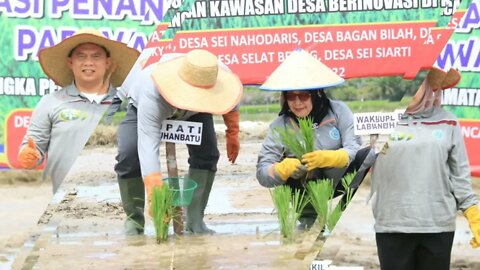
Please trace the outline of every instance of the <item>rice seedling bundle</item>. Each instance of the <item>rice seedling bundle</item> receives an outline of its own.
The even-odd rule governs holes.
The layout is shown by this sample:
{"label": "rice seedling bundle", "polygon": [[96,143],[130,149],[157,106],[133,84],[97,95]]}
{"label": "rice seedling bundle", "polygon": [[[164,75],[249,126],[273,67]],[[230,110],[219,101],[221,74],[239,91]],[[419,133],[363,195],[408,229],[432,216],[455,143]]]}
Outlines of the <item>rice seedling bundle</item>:
{"label": "rice seedling bundle", "polygon": [[353,172],[348,174],[343,177],[341,182],[344,189],[344,192],[343,192],[346,198],[346,206],[350,202],[353,196],[353,190],[350,186],[356,174],[356,172]]}
{"label": "rice seedling bundle", "polygon": [[271,196],[275,206],[282,236],[290,243],[293,242],[296,225],[298,219],[304,208],[308,202],[307,196],[304,196],[305,193],[298,190],[293,191],[290,187],[286,185],[280,185],[271,190]]}
{"label": "rice seedling bundle", "polygon": [[154,187],[152,191],[152,199],[151,206],[153,223],[155,228],[157,244],[166,241],[168,238],[168,230],[170,222],[174,214],[173,197],[173,192],[169,189],[168,185],[164,184],[164,185]]}
{"label": "rice seedling bundle", "polygon": [[299,123],[298,126],[291,127],[286,125],[284,128],[278,127],[274,128],[277,140],[283,145],[288,152],[293,154],[296,158],[300,159],[305,154],[314,151],[314,139],[313,120],[310,116],[306,118],[298,118]]}
{"label": "rice seedling bundle", "polygon": [[332,184],[332,180],[328,179],[325,179],[317,181],[309,181],[306,186],[307,191],[310,198],[310,201],[316,212],[317,213],[319,222],[322,227],[328,224],[329,214],[330,216],[331,201],[333,198],[334,193],[334,189]]}
{"label": "rice seedling bundle", "polygon": [[350,186],[357,172],[353,172],[346,175],[342,178],[341,183],[344,189],[345,190],[341,192],[344,194],[342,199],[344,202],[340,201],[330,215],[328,219],[328,223],[326,227],[327,227],[331,230],[334,230],[333,229],[340,218],[343,212],[346,207],[350,202],[352,199],[354,194],[354,190]]}

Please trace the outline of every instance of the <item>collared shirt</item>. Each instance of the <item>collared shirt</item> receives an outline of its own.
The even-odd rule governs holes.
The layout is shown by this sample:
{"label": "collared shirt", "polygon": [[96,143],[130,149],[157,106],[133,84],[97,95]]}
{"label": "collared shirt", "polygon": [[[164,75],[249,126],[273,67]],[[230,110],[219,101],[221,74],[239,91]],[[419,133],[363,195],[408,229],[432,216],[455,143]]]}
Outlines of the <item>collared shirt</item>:
{"label": "collared shirt", "polygon": [[161,125],[163,121],[167,119],[182,120],[186,120],[198,113],[179,109],[172,106],[161,96],[150,77],[154,64],[142,70],[138,69],[135,74],[135,83],[130,83],[128,94],[131,101],[137,109],[138,127],[137,125],[138,135],[138,153],[141,166],[142,176],[147,176],[152,173],[161,172],[161,165],[159,160],[161,140]]}
{"label": "collared shirt", "polygon": [[[319,125],[314,128],[314,150],[332,150],[343,149],[347,151],[349,156],[349,163],[353,160],[361,145],[361,140],[359,136],[354,135],[353,114],[346,104],[340,101],[331,100],[331,104],[332,108]],[[287,156],[292,156],[292,153],[285,152],[285,148],[277,138],[274,129],[277,127],[292,126],[291,119],[283,115],[274,120],[271,124],[266,138],[265,138],[258,156],[257,169],[257,179],[262,186],[272,187],[286,183],[276,173],[272,174],[272,167],[275,163],[280,162]],[[346,168],[325,168],[323,170],[326,177],[333,179],[339,179],[344,173]]]}
{"label": "collared shirt", "polygon": [[413,115],[404,115],[379,154],[373,169],[372,179],[373,211],[375,219],[375,231],[382,233],[390,232],[409,233],[434,233],[455,231],[456,212],[478,203],[476,196],[472,191],[469,165],[459,122],[455,116],[441,108],[435,108],[426,112]]}
{"label": "collared shirt", "polygon": [[[169,104],[162,96],[151,78],[151,74],[156,66],[155,64],[150,65],[145,68],[141,68],[138,59],[137,62],[133,67],[119,90],[119,98],[128,98],[130,104],[137,108],[138,153],[143,177],[161,171],[161,164],[159,159],[161,140],[161,125],[163,121],[167,119],[178,120],[187,120],[198,112],[189,111],[177,108]],[[170,60],[185,54],[168,54],[162,57],[161,62]],[[238,104],[232,111],[239,110]]]}
{"label": "collared shirt", "polygon": [[33,138],[41,155],[41,162],[46,158],[46,166],[43,172],[43,179],[50,179],[53,184],[53,190],[55,193],[68,172],[111,103],[116,91],[113,87],[110,87],[108,93],[99,103],[91,102],[78,90],[73,83],[56,92],[43,96],[37,105],[32,115],[30,126],[28,128],[21,147],[24,147],[27,142],[29,137]]}

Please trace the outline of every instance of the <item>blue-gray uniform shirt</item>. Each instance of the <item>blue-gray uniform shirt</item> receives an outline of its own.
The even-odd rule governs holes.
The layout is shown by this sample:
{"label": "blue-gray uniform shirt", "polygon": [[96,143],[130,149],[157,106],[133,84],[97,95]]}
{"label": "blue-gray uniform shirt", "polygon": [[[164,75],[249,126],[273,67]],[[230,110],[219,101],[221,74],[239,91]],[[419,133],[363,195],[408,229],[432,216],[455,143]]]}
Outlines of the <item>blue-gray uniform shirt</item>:
{"label": "blue-gray uniform shirt", "polygon": [[[354,134],[353,114],[346,104],[340,101],[331,100],[331,104],[332,108],[320,124],[314,127],[314,150],[334,150],[343,149],[347,151],[349,156],[349,163],[353,160],[361,145],[361,139]],[[265,187],[272,187],[285,183],[275,171],[273,167],[274,163],[281,162],[286,157],[293,156],[293,154],[286,152],[283,145],[276,138],[273,130],[277,127],[283,128],[285,124],[291,126],[293,120],[284,115],[280,116],[271,123],[267,137],[265,138],[258,156],[257,169],[257,178],[260,184]],[[324,173],[327,178],[338,179],[345,173],[345,168],[325,168]]]}
{"label": "blue-gray uniform shirt", "polygon": [[472,190],[470,176],[470,170],[460,126],[455,116],[441,108],[435,108],[425,113],[411,116],[401,120],[378,156],[372,174],[373,211],[375,219],[375,231],[379,233],[395,232],[400,233],[434,233],[455,231],[456,210],[464,210],[478,202]]}
{"label": "blue-gray uniform shirt", "polygon": [[31,122],[21,146],[22,149],[27,143],[29,137],[33,138],[41,155],[38,166],[47,157],[46,165],[41,178],[51,180],[53,185],[53,193],[57,190],[60,185],[96,127],[111,103],[116,91],[112,86],[108,92],[100,103],[92,102],[78,91],[75,85],[71,84],[56,92],[43,96],[37,105],[32,115]]}

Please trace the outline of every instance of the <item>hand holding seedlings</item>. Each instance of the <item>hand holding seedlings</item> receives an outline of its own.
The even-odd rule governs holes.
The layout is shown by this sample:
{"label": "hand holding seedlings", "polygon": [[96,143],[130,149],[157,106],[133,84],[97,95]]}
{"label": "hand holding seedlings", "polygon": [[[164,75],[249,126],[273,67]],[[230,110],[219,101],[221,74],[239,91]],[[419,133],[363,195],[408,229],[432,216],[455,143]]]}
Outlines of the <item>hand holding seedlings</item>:
{"label": "hand holding seedlings", "polygon": [[302,164],[299,166],[298,166],[296,170],[292,173],[291,178],[296,179],[302,179],[306,177],[308,170],[306,166]]}
{"label": "hand holding seedlings", "polygon": [[338,168],[343,168],[347,165],[349,160],[349,156],[347,151],[343,149],[337,150],[318,150],[308,153],[304,154],[302,157],[302,161],[308,169],[310,171],[317,168],[325,168],[329,167]]}
{"label": "hand holding seedlings", "polygon": [[274,165],[276,173],[278,174],[283,181],[285,181],[290,177],[291,177],[293,173],[297,171],[300,166],[302,166],[302,165],[299,159],[293,158],[285,158],[285,159],[281,161],[281,162]]}
{"label": "hand holding seedlings", "polygon": [[161,173],[156,172],[158,173],[153,173],[145,177],[144,182],[147,193],[149,214],[151,218],[152,216],[152,210],[151,206],[152,202],[152,193],[154,188],[157,187],[161,187],[163,183]]}

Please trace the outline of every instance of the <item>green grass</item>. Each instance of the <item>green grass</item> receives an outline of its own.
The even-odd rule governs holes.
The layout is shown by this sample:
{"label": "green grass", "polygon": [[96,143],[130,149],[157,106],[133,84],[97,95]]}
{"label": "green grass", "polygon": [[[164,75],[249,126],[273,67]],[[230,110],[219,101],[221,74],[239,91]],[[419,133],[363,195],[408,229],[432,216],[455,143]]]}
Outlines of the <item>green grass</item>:
{"label": "green grass", "polygon": [[[277,102],[273,104],[245,105],[240,106],[241,121],[262,121],[271,122],[277,117],[280,110],[280,106]],[[406,107],[409,101],[409,99],[399,102],[390,102],[381,100],[361,101],[357,101],[345,102],[354,113],[369,112],[392,112],[397,109],[401,109]],[[119,112],[114,115],[112,122],[113,125],[118,125],[125,116],[125,112]],[[221,117],[215,117],[215,122],[222,122]]]}
{"label": "green grass", "polygon": [[[345,102],[350,109],[355,113],[370,112],[377,112],[381,111],[388,112],[392,112],[397,109],[401,109],[406,107],[410,101],[410,99],[405,99],[400,102],[390,102],[382,100],[355,101]],[[262,104],[260,105],[244,105],[240,107],[240,112],[242,116],[245,114],[261,114],[268,113],[277,114],[280,110],[280,104]]]}

